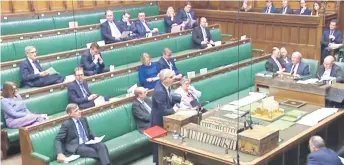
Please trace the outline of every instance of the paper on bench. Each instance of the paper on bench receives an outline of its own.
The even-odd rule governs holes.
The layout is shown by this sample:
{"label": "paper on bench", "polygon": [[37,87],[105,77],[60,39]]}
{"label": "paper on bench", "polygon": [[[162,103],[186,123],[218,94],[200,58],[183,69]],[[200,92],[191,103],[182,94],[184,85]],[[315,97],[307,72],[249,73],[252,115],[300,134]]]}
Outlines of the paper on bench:
{"label": "paper on bench", "polygon": [[250,91],[249,96],[247,96],[238,100],[233,101],[229,104],[234,105],[240,107],[248,105],[253,103],[254,102],[258,101],[266,97],[266,94],[262,93],[255,92],[251,92]]}
{"label": "paper on bench", "polygon": [[207,73],[207,68],[204,68],[200,69],[200,74],[202,75]]}
{"label": "paper on bench", "polygon": [[64,82],[71,82],[75,80],[75,76],[73,75],[68,75],[67,77],[66,75]]}
{"label": "paper on bench", "polygon": [[96,144],[102,141],[105,136],[106,135],[104,135],[100,137],[96,137],[92,140],[90,140],[84,144]]}
{"label": "paper on bench", "polygon": [[68,163],[77,159],[81,156],[79,155],[72,155],[70,156],[65,158],[64,161],[65,164],[69,164]]}
{"label": "paper on bench", "polygon": [[103,96],[98,96],[94,101],[95,106],[100,106],[104,104],[105,102],[105,100]]}
{"label": "paper on bench", "polygon": [[184,116],[193,116],[197,114],[197,111],[193,110],[185,110],[181,111],[178,111],[176,114]]}
{"label": "paper on bench", "polygon": [[316,125],[316,124],[329,116],[330,116],[338,111],[338,108],[321,108],[301,118],[297,123],[300,124],[308,126],[312,126]]}
{"label": "paper on bench", "polygon": [[52,67],[49,68],[45,71],[49,73],[49,75],[58,74],[60,73],[58,72]]}
{"label": "paper on bench", "polygon": [[195,71],[191,71],[193,72],[187,72],[187,76],[189,79],[195,77]]}

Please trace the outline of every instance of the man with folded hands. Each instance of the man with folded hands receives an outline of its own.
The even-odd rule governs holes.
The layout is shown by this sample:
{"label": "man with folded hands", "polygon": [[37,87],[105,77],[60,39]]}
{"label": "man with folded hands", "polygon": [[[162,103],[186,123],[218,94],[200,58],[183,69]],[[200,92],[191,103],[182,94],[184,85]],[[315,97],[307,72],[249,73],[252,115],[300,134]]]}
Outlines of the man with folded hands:
{"label": "man with folded hands", "polygon": [[33,46],[27,46],[26,48],[25,46],[25,51],[27,58],[23,61],[20,64],[20,70],[21,86],[24,88],[37,87],[41,87],[49,85],[56,84],[64,82],[65,78],[66,77],[56,74],[50,74],[46,69],[44,72],[37,59],[36,61],[37,52],[36,48]]}
{"label": "man with folded hands", "polygon": [[81,58],[81,66],[84,70],[85,76],[91,76],[97,74],[103,73],[105,72],[109,72],[109,68],[105,67],[104,61],[100,51],[100,46],[96,43],[92,43],[89,50],[85,51]]}
{"label": "man with folded hands", "polygon": [[192,39],[195,47],[199,49],[202,49],[207,48],[208,44],[215,45],[214,40],[213,42],[212,37],[210,31],[208,27],[208,25],[207,21],[205,17],[201,17],[199,21],[199,23],[200,25],[194,28],[192,35]]}
{"label": "man with folded hands", "polygon": [[76,81],[74,81],[68,85],[68,95],[72,103],[76,103],[81,109],[85,109],[96,106],[95,105],[95,100],[99,97],[103,97],[104,99],[104,101],[109,101],[109,98],[107,97],[97,95],[99,94],[94,94],[89,90],[87,82],[83,80],[84,78],[84,73],[82,68],[81,67],[77,67],[74,72],[75,80]]}
{"label": "man with folded hands", "polygon": [[95,135],[90,129],[88,122],[86,118],[82,117],[81,112],[76,104],[68,104],[66,108],[66,112],[70,118],[64,121],[56,137],[55,142],[55,147],[57,155],[57,162],[63,163],[66,159],[66,155],[79,155],[83,157],[93,158],[99,160],[101,165],[111,165],[108,149],[106,145],[102,141],[94,144],[87,144],[85,143],[95,138]]}

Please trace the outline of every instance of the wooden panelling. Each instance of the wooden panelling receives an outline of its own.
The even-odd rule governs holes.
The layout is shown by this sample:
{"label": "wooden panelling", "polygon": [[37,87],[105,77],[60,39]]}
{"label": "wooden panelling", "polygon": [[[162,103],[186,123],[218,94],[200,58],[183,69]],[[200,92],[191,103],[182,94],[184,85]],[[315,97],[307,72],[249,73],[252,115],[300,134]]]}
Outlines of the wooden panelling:
{"label": "wooden panelling", "polygon": [[299,36],[300,34],[299,39],[299,44],[306,44],[310,43],[308,39],[308,34],[309,28],[299,28]]}
{"label": "wooden panelling", "polygon": [[339,13],[339,29],[341,29],[341,31],[344,31],[344,1],[342,1],[340,2]]}
{"label": "wooden panelling", "polygon": [[272,35],[273,33],[273,39],[271,40],[276,41],[281,41],[282,39],[282,29],[280,25],[276,25],[272,27],[273,31]]}
{"label": "wooden panelling", "polygon": [[[338,9],[337,2],[338,1],[331,1],[327,2],[326,9],[328,11],[336,11]],[[266,7],[266,3],[267,2],[263,1],[256,0],[254,3],[254,8],[258,9],[262,9],[262,8]],[[296,9],[300,8],[300,4],[299,1],[289,1],[288,4],[292,9]],[[274,0],[273,2],[275,7],[279,9],[280,8],[282,7],[282,1],[284,0]],[[314,1],[306,1],[307,3],[307,7],[311,9],[313,8],[313,5]],[[322,8],[326,7],[325,6],[324,2],[322,5]]]}
{"label": "wooden panelling", "polygon": [[51,2],[47,1],[32,1],[34,9],[35,12],[48,11],[50,10],[49,5],[50,7],[49,3]]}
{"label": "wooden panelling", "polygon": [[25,13],[33,11],[31,10],[30,1],[26,0],[21,0],[23,1],[12,1],[13,7],[15,13]]}
{"label": "wooden panelling", "polygon": [[95,1],[93,0],[83,0],[85,1],[81,1],[81,3],[80,7],[94,7],[95,5]]}
{"label": "wooden panelling", "polygon": [[51,9],[52,10],[61,10],[65,9],[65,4],[68,3],[63,1],[63,0],[58,0],[54,1],[50,1],[51,7],[50,5]]}
{"label": "wooden panelling", "polygon": [[66,3],[67,9],[72,10],[76,8],[78,8],[78,4],[77,0],[66,0]]}
{"label": "wooden panelling", "polygon": [[1,1],[1,12],[4,13],[12,13],[12,6],[10,1]]}
{"label": "wooden panelling", "polygon": [[99,6],[103,6],[104,5],[105,6],[108,2],[104,0],[96,0],[96,5]]}

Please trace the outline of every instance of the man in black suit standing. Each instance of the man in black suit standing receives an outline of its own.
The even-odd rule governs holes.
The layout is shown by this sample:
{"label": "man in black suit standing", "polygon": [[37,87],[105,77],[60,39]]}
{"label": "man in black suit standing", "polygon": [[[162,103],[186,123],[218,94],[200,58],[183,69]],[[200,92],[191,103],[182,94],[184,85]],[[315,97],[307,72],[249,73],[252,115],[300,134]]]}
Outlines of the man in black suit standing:
{"label": "man in black suit standing", "polygon": [[103,39],[107,45],[108,44],[122,41],[121,34],[119,27],[115,22],[114,19],[113,12],[114,11],[108,10],[106,12],[106,18],[107,20],[101,24],[101,32]]}
{"label": "man in black suit standing", "polygon": [[109,72],[109,68],[106,68],[101,54],[99,45],[96,43],[92,43],[89,50],[85,51],[81,58],[81,66],[84,70],[85,76],[91,76],[97,74],[103,73],[105,72]]}
{"label": "man in black suit standing", "polygon": [[275,73],[280,73],[285,71],[285,67],[282,66],[282,62],[280,60],[280,53],[278,48],[277,47],[273,47],[272,51],[272,55],[271,56],[266,63],[265,68],[266,66],[266,71],[272,72]]}
{"label": "man in black suit standing", "polygon": [[95,138],[95,134],[91,131],[86,118],[83,118],[79,109],[76,104],[68,104],[66,108],[66,112],[71,118],[63,122],[55,140],[55,145],[57,156],[57,161],[63,163],[66,157],[65,155],[69,155],[74,154],[82,156],[80,157],[85,157],[94,158],[100,160],[101,165],[111,165],[109,154],[108,150],[105,144],[101,142],[94,144],[84,144],[88,141]]}
{"label": "man in black suit standing", "polygon": [[211,34],[209,28],[208,30],[208,25],[207,21],[205,17],[201,17],[200,20],[200,26],[195,27],[192,34],[192,39],[194,44],[196,48],[203,49],[207,47],[207,43],[208,44],[214,45],[215,43],[213,42]]}
{"label": "man in black suit standing", "polygon": [[336,82],[341,83],[343,83],[344,79],[344,73],[342,69],[334,63],[335,61],[334,57],[330,55],[324,59],[323,65],[320,66],[318,70],[316,75],[318,79],[328,79],[332,77],[336,77]]}
{"label": "man in black suit standing", "polygon": [[151,126],[151,117],[152,105],[152,101],[148,98],[147,97],[147,89],[146,89],[142,87],[137,87],[134,91],[134,93],[136,97],[133,102],[132,105],[132,112],[134,116],[137,128],[142,134],[143,132],[143,131]]}
{"label": "man in black suit standing", "polygon": [[288,4],[288,1],[287,0],[283,0],[282,5],[282,7],[279,12],[282,14],[293,14],[293,11]]}
{"label": "man in black suit standing", "polygon": [[190,2],[186,2],[185,6],[183,7],[185,8],[180,8],[177,15],[178,19],[182,21],[187,24],[190,23],[192,23],[188,25],[190,26],[186,26],[184,30],[194,28],[196,25],[197,27],[196,20],[197,19],[194,11],[192,10],[191,9],[191,4]]}

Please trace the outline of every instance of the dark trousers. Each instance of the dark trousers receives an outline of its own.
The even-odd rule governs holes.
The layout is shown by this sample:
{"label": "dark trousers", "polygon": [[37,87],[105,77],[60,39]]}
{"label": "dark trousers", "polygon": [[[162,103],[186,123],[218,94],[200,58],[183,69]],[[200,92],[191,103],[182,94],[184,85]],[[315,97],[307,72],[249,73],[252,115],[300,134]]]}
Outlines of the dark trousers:
{"label": "dark trousers", "polygon": [[343,158],[344,158],[344,146],[337,152],[338,156],[339,156]]}
{"label": "dark trousers", "polygon": [[85,76],[91,76],[97,74],[108,72],[110,71],[109,68],[103,67],[105,68],[99,68],[99,70],[95,71],[97,70],[93,71],[87,71],[85,70],[84,72]]}
{"label": "dark trousers", "polygon": [[24,89],[25,88],[36,87],[42,87],[54,84],[56,84],[64,82],[65,78],[66,77],[56,74],[52,75],[48,75],[43,77],[41,77],[38,79],[32,82],[27,83],[23,84]]}
{"label": "dark trousers", "polygon": [[109,157],[109,153],[107,148],[105,144],[101,142],[100,143],[94,144],[88,144],[90,145],[83,144],[78,147],[76,151],[76,154],[81,156],[82,157],[86,157],[93,158],[99,160],[100,160],[101,165],[111,165],[111,162]]}

